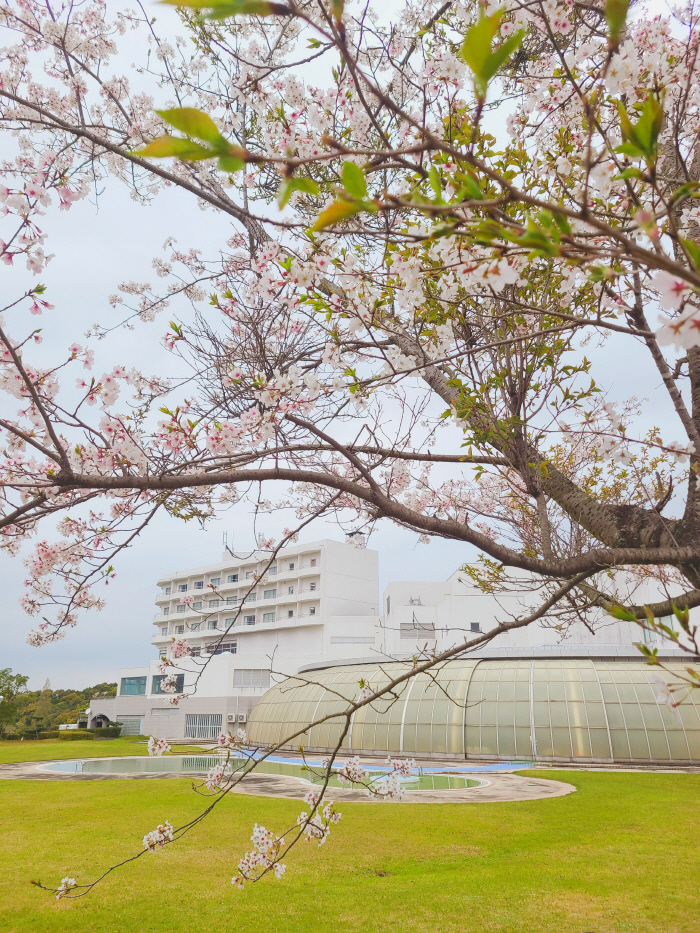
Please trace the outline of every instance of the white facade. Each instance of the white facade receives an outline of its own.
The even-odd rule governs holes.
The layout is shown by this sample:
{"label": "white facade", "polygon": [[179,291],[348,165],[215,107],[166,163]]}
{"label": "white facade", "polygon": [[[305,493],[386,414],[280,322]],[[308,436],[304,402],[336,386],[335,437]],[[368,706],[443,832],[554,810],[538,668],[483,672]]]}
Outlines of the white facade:
{"label": "white facade", "polygon": [[[270,566],[270,553],[257,551],[244,558],[226,554],[220,563],[171,574],[160,579],[152,643],[165,658],[174,639],[185,639],[193,654],[166,669],[179,677],[177,693],[193,693],[176,706],[159,687],[164,676],[156,659],[147,666],[120,671],[117,697],[92,701],[90,724],[117,720],[123,723],[123,732],[176,738],[206,739],[245,723],[252,708],[269,687],[291,675],[341,664],[407,659],[424,651],[443,651],[492,628],[497,621],[523,616],[534,597],[530,594],[486,595],[464,580],[458,570],[444,582],[391,582],[379,603],[378,552],[328,540],[284,548]],[[640,627],[604,616],[595,620],[595,634],[581,622],[560,633],[551,622],[543,621],[500,635],[471,654],[481,657],[640,657],[635,645],[643,636]],[[684,656],[670,640],[653,641],[667,657]],[[647,602],[659,598],[646,593]]]}
{"label": "white facade", "polygon": [[123,720],[125,732],[182,738],[207,738],[235,724],[244,723],[251,708],[271,685],[328,656],[351,660],[369,655],[382,657],[385,649],[379,610],[378,552],[326,539],[282,549],[271,565],[269,553],[258,551],[241,558],[226,553],[220,563],[170,574],[160,579],[152,641],[162,657],[168,656],[173,639],[185,639],[192,653],[167,670],[179,676],[178,694],[196,689],[195,694],[174,707],[160,687],[163,677],[158,659],[145,667],[120,670],[117,698],[93,701],[90,721]]}

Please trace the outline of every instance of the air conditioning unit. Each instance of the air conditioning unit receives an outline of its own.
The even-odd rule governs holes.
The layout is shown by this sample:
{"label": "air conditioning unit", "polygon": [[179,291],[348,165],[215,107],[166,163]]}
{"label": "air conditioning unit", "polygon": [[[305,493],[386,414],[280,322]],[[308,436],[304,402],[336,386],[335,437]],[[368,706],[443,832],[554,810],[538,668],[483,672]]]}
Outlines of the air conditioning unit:
{"label": "air conditioning unit", "polygon": [[239,713],[237,716],[237,722],[240,723],[246,723],[247,719],[247,715],[243,713]]}
{"label": "air conditioning unit", "polygon": [[227,717],[227,722],[231,723],[235,723],[236,721],[236,714],[228,714]]}

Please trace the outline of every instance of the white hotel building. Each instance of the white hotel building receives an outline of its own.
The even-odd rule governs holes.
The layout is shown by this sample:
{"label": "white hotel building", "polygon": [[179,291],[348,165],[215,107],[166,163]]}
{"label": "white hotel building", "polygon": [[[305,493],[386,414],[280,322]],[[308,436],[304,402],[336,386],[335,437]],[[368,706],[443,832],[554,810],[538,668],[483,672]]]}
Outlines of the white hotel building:
{"label": "white hotel building", "polygon": [[[329,539],[283,548],[269,567],[270,553],[257,551],[244,558],[226,553],[220,563],[174,573],[159,579],[152,642],[162,658],[175,638],[185,638],[193,655],[175,662],[179,693],[194,693],[175,706],[161,687],[163,678],[157,658],[147,666],[120,670],[116,698],[94,699],[88,714],[90,727],[117,720],[123,724],[122,734],[144,734],[176,739],[211,739],[223,730],[244,726],[253,707],[270,687],[297,673],[314,680],[317,671],[329,668],[409,659],[421,650],[443,650],[505,618],[521,614],[527,606],[525,595],[489,596],[461,580],[457,570],[444,582],[391,582],[379,604],[378,552]],[[545,621],[499,636],[470,657],[493,659],[583,658],[640,661],[641,657],[634,645],[642,636],[638,625],[607,619],[595,635],[578,622],[564,638]],[[669,642],[657,645],[668,659],[688,657]]]}

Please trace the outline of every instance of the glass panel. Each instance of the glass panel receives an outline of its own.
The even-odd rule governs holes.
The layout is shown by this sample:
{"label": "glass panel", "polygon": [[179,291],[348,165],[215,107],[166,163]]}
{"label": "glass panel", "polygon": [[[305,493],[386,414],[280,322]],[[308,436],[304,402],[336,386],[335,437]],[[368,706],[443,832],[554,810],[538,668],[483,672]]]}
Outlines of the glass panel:
{"label": "glass panel", "polygon": [[549,697],[550,701],[564,701],[566,696],[564,683],[555,683],[549,682]]}
{"label": "glass panel", "polygon": [[625,721],[628,730],[633,729],[644,729],[644,724],[640,707],[636,704],[628,703],[624,703],[622,708]]}
{"label": "glass panel", "polygon": [[501,726],[498,730],[498,754],[504,756],[512,756],[516,754],[515,741],[515,730],[511,726],[510,728]]}
{"label": "glass panel", "polygon": [[588,703],[586,706],[586,711],[589,728],[606,728],[606,723],[604,709],[602,703]]}
{"label": "glass panel", "polygon": [[571,728],[571,743],[574,757],[591,757],[591,748],[587,729],[581,728]]}
{"label": "glass panel", "polygon": [[494,702],[484,702],[480,704],[479,708],[481,712],[481,721],[482,725],[497,725],[497,710],[498,704]]}
{"label": "glass panel", "polygon": [[591,755],[595,758],[610,758],[611,754],[607,730],[596,728],[590,729],[591,751]]}
{"label": "glass panel", "polygon": [[688,760],[689,756],[689,745],[690,747],[690,758],[695,759],[700,758],[700,731],[690,731],[684,734],[677,726],[675,729],[667,729],[666,736],[670,750],[671,759],[679,761],[683,761]]}
{"label": "glass panel", "polygon": [[558,728],[552,727],[552,734],[553,746],[554,750],[553,753],[555,757],[563,757],[568,758],[572,756],[570,736],[568,728]]}
{"label": "glass panel", "polygon": [[569,722],[567,712],[567,707],[565,703],[559,702],[561,703],[550,703],[550,709],[551,723],[553,727],[566,727],[568,730]]}
{"label": "glass panel", "polygon": [[531,734],[529,728],[515,728],[516,750],[516,755],[519,757],[523,757],[532,758],[532,751]]}
{"label": "glass panel", "polygon": [[622,707],[616,703],[610,703],[605,705],[609,726],[611,730],[625,727],[625,722],[622,713]]}
{"label": "glass panel", "polygon": [[549,729],[535,728],[536,752],[538,757],[550,757],[553,755],[552,746],[551,733]]}
{"label": "glass panel", "polygon": [[481,732],[481,754],[494,755],[498,755],[497,744],[497,731],[495,727],[482,727]]}
{"label": "glass panel", "polygon": [[430,726],[421,724],[417,725],[416,738],[416,752],[431,752],[431,731]]}
{"label": "glass panel", "polygon": [[498,706],[497,715],[497,724],[501,727],[512,727],[514,723],[514,704],[511,702],[500,702],[496,705]]}
{"label": "glass panel", "polygon": [[649,744],[652,759],[659,760],[666,760],[670,757],[668,745],[664,731],[655,730],[646,732]]}
{"label": "glass panel", "polygon": [[628,730],[629,740],[630,745],[631,757],[635,759],[645,759],[649,757],[649,747],[645,732],[638,729]]}
{"label": "glass panel", "polygon": [[515,714],[515,723],[516,727],[529,727],[530,723],[530,707],[529,703],[523,702],[517,702],[514,704]]}

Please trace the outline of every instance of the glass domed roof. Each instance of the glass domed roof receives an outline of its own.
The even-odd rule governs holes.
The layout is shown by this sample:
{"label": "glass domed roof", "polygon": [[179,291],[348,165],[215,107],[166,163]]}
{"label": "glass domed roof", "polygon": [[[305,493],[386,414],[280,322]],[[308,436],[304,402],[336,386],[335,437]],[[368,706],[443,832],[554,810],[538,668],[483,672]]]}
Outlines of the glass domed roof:
{"label": "glass domed roof", "polygon": [[[700,762],[700,690],[691,692],[678,709],[678,715],[656,700],[652,684],[657,677],[673,678],[636,660],[551,659],[453,660],[397,686],[394,697],[380,699],[356,712],[348,724],[342,712],[359,691],[358,681],[362,678],[375,690],[410,668],[405,662],[339,666],[303,674],[310,684],[291,678],[268,691],[252,711],[247,729],[251,741],[326,751],[334,747],[346,727],[343,751],[431,756],[517,758],[544,760],[589,760],[627,762]],[[305,732],[307,724],[329,716],[333,718]],[[670,670],[684,671],[682,664],[668,664]]]}

